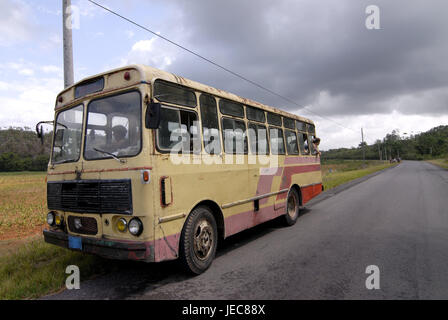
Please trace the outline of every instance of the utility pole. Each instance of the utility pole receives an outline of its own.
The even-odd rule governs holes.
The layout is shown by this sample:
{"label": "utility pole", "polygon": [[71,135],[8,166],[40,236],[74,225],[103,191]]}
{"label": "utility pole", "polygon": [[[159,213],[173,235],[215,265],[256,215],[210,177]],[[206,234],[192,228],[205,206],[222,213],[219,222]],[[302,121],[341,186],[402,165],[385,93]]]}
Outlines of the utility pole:
{"label": "utility pole", "polygon": [[364,164],[365,162],[365,150],[364,141],[363,128],[361,128],[362,143],[363,159]]}
{"label": "utility pole", "polygon": [[74,83],[73,62],[72,32],[71,9],[71,0],[62,0],[63,12],[62,16],[63,18],[63,53],[64,75],[64,88],[66,88]]}
{"label": "utility pole", "polygon": [[382,155],[380,147],[380,143],[378,143],[378,147],[379,157],[380,162],[382,159]]}

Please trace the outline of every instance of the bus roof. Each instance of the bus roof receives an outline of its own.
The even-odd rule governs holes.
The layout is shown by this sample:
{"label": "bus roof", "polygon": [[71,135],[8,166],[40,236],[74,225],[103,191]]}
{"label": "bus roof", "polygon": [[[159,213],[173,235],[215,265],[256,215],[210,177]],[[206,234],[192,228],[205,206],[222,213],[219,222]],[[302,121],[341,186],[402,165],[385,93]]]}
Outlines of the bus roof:
{"label": "bus roof", "polygon": [[[76,100],[74,97],[74,91],[77,86],[87,83],[102,76],[109,76],[126,72],[127,71],[137,71],[140,75],[138,82],[134,82],[130,85],[135,85],[143,82],[148,83],[158,79],[164,80],[188,87],[198,91],[211,94],[220,98],[223,98],[235,101],[248,106],[252,106],[284,116],[292,118],[312,124],[315,124],[312,120],[257,102],[250,99],[241,97],[232,93],[222,90],[194,81],[165,71],[141,64],[135,64],[115,69],[86,78],[63,90],[58,96],[56,100],[56,110],[66,105],[68,101],[59,101],[60,97],[63,97],[70,101],[70,103]],[[115,85],[111,85],[108,91],[120,88],[120,86]],[[102,91],[95,94],[97,95],[106,92]]]}

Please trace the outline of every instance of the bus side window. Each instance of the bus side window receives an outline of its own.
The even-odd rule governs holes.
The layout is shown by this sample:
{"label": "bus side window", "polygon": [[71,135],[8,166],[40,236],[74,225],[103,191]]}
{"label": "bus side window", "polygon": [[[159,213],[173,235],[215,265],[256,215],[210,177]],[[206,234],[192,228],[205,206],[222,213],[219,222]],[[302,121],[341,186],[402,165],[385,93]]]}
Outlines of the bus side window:
{"label": "bus side window", "polygon": [[249,137],[250,149],[252,154],[260,154],[265,155],[269,154],[269,145],[267,135],[267,130],[265,126],[263,125],[258,125],[253,123],[249,123]]}
{"label": "bus side window", "polygon": [[200,153],[201,149],[202,149],[200,139],[199,125],[196,113],[183,110],[179,110],[180,114],[181,126],[181,130],[183,138],[183,151],[188,151],[196,153]]}
{"label": "bus side window", "polygon": [[246,126],[244,121],[237,120],[229,118],[222,118],[222,124],[224,144],[224,151],[229,154],[246,154],[248,150],[247,134],[246,130]]}
{"label": "bus side window", "polygon": [[298,132],[299,138],[299,142],[301,154],[308,154],[310,153],[308,139],[308,135],[305,133]]}
{"label": "bus side window", "polygon": [[285,153],[284,139],[283,134],[283,130],[279,128],[270,127],[269,130],[270,138],[271,150],[272,154],[277,155],[284,155]]}
{"label": "bus side window", "polygon": [[285,131],[286,145],[288,154],[293,155],[298,155],[298,147],[296,134],[294,131],[286,130]]}
{"label": "bus side window", "polygon": [[201,94],[200,99],[201,118],[202,122],[203,138],[204,148],[207,153],[212,154],[221,154],[221,149],[218,118],[216,101],[213,96],[206,94]]}
{"label": "bus side window", "polygon": [[310,136],[309,139],[311,143],[309,143],[310,149],[311,154],[315,155],[317,151],[313,142],[315,138],[315,136]]}
{"label": "bus side window", "polygon": [[159,149],[164,151],[187,152],[193,152],[198,153],[201,149],[201,145],[199,140],[198,123],[196,113],[184,110],[162,107],[161,112],[161,121],[159,129],[157,131],[157,141]]}

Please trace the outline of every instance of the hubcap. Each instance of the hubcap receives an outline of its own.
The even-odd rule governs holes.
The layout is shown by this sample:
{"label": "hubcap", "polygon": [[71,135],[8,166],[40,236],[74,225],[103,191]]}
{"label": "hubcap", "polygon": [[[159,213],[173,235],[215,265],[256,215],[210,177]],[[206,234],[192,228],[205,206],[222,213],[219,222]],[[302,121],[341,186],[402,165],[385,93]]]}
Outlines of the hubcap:
{"label": "hubcap", "polygon": [[295,196],[291,194],[288,199],[288,200],[287,208],[288,214],[291,218],[295,218],[297,211],[297,202]]}
{"label": "hubcap", "polygon": [[195,230],[194,243],[194,250],[195,254],[198,259],[203,260],[207,259],[210,254],[212,250],[213,242],[213,230],[209,222],[204,219],[199,222],[196,226]]}

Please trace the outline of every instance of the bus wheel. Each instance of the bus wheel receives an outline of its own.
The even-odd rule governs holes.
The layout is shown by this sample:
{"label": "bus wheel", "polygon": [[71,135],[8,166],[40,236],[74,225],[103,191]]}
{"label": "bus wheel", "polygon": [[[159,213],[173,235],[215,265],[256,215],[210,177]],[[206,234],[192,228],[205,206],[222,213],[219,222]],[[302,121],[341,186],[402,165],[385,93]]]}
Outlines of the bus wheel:
{"label": "bus wheel", "polygon": [[193,210],[187,219],[181,234],[180,251],[180,259],[183,266],[189,273],[200,274],[209,268],[215,256],[217,245],[217,241],[218,237],[217,232],[217,225],[214,216],[208,207],[200,206]]}
{"label": "bus wheel", "polygon": [[295,224],[299,216],[300,202],[298,193],[295,189],[291,188],[288,194],[286,208],[286,212],[284,216],[285,223],[290,226]]}

